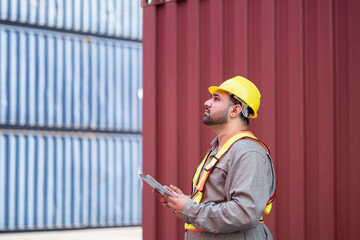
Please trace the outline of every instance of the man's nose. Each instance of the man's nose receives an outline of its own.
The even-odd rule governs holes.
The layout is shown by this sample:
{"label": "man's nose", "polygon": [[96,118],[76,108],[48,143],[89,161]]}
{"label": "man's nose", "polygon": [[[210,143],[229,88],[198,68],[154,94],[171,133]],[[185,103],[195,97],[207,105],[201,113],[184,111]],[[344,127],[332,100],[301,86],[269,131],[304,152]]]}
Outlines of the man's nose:
{"label": "man's nose", "polygon": [[210,107],[211,105],[211,100],[210,99],[206,101],[205,100],[204,105],[206,107]]}

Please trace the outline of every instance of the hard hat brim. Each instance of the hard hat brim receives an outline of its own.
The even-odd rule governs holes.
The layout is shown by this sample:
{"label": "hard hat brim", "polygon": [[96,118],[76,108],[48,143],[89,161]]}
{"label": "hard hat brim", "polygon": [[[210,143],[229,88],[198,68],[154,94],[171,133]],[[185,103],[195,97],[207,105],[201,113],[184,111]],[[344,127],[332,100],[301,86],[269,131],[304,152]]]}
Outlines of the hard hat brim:
{"label": "hard hat brim", "polygon": [[225,89],[215,86],[212,86],[208,88],[209,92],[212,94],[217,91],[220,90],[227,92]]}

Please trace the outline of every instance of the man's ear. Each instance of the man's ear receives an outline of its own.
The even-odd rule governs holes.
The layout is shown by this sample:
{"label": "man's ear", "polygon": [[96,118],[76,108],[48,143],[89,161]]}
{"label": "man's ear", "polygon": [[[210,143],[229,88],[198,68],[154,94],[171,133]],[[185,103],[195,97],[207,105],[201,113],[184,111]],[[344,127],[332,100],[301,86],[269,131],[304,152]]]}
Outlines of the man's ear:
{"label": "man's ear", "polygon": [[238,117],[241,112],[241,110],[242,110],[240,105],[237,104],[232,106],[230,115],[233,119],[234,118]]}

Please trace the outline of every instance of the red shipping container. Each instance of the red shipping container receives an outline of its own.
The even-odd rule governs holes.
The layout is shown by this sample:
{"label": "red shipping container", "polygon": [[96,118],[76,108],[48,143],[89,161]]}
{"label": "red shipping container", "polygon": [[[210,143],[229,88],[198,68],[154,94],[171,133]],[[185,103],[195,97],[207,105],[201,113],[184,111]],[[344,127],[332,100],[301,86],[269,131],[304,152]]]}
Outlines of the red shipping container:
{"label": "red shipping container", "polygon": [[[257,85],[262,95],[258,119],[250,121],[250,129],[270,147],[275,164],[277,179],[277,194],[272,213],[264,219],[275,239],[285,240],[290,239],[358,239],[360,229],[357,225],[357,218],[360,214],[360,164],[355,151],[360,145],[360,38],[360,1],[354,0],[199,0],[175,1],[147,6],[147,1],[143,0],[143,83],[144,89],[143,120],[143,171],[154,176],[162,183],[178,185],[181,189],[190,191],[191,178],[214,136],[211,130],[202,124],[203,103],[209,97],[208,86],[216,84],[237,75],[245,76]],[[145,187],[143,193],[143,226],[144,240],[183,239],[183,223],[157,202],[150,189]]]}

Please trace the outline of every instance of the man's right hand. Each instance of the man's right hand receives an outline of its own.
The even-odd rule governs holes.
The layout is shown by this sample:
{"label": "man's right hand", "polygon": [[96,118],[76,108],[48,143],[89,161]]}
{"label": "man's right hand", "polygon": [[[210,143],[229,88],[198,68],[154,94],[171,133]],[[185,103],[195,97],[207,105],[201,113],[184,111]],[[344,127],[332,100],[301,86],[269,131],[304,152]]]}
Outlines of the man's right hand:
{"label": "man's right hand", "polygon": [[155,196],[157,196],[159,200],[165,208],[166,206],[167,208],[167,204],[166,204],[167,202],[165,197],[161,194],[160,193],[157,189],[153,189],[152,192]]}

